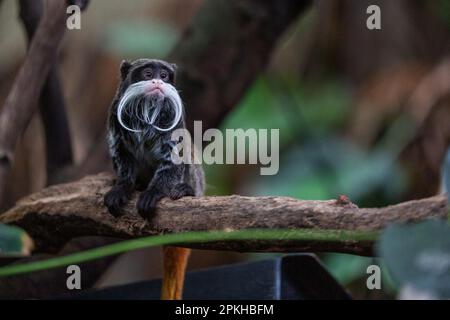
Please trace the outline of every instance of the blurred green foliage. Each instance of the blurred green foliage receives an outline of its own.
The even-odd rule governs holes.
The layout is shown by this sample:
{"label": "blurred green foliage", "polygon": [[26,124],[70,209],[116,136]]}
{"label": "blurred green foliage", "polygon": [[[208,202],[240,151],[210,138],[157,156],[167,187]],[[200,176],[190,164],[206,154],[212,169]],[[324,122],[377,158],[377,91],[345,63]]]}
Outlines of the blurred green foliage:
{"label": "blurred green foliage", "polygon": [[387,228],[380,238],[378,248],[378,254],[385,259],[386,265],[396,284],[400,288],[408,286],[431,295],[436,298],[445,299],[450,299],[450,227],[447,221],[432,220],[412,225],[404,225],[396,224]]}
{"label": "blurred green foliage", "polygon": [[118,53],[121,56],[136,58],[140,58],[144,56],[149,57],[154,57],[163,58],[168,55],[177,42],[180,36],[178,29],[167,24],[159,23],[153,23],[145,22],[133,23],[129,21],[112,24],[107,30],[107,50]]}
{"label": "blurred green foliage", "polygon": [[361,278],[364,286],[368,276],[367,269],[370,265],[376,265],[380,267],[381,271],[381,283],[383,292],[393,296],[397,292],[396,288],[390,275],[387,271],[387,267],[383,259],[377,258],[357,256],[356,255],[342,254],[335,253],[324,255],[323,260],[324,263],[330,272],[341,284],[349,285]]}
{"label": "blurred green foliage", "polygon": [[[349,115],[351,102],[349,89],[342,85],[336,78],[319,84],[306,83],[293,79],[285,80],[273,78],[264,74],[256,82],[237,108],[225,121],[221,128],[276,128],[280,129],[280,172],[274,176],[259,176],[259,170],[252,170],[248,175],[249,179],[240,181],[240,186],[246,193],[262,195],[282,195],[305,199],[325,199],[334,198],[341,194],[345,194],[360,205],[377,205],[393,202],[403,190],[406,182],[403,174],[395,162],[398,148],[392,148],[392,142],[380,141],[380,147],[372,150],[364,150],[347,139],[339,132],[344,130]],[[210,187],[209,192],[213,194],[225,194],[233,192],[233,172],[237,166],[224,166],[206,166],[208,181]],[[404,126],[397,130],[390,136],[398,136],[398,131],[404,131]],[[400,139],[393,144],[401,145],[404,141]]]}

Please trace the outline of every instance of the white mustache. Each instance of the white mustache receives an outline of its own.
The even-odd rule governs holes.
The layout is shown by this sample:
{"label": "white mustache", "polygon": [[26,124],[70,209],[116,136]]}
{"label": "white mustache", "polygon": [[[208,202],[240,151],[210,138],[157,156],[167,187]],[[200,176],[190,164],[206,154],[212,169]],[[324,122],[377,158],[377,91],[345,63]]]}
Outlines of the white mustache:
{"label": "white mustache", "polygon": [[150,81],[140,81],[129,86],[123,95],[119,103],[117,111],[117,118],[121,126],[125,129],[129,131],[138,133],[144,131],[136,128],[130,127],[124,123],[123,118],[124,113],[128,115],[132,120],[134,119],[149,125],[159,131],[166,132],[174,129],[181,119],[183,110],[183,105],[180,97],[175,87],[167,83],[164,83],[162,89],[164,91],[165,99],[169,102],[168,104],[175,110],[175,115],[171,125],[167,128],[162,128],[156,125],[155,122],[161,111],[161,108],[165,105],[161,102],[157,102],[155,98],[150,97],[147,93],[150,85]]}

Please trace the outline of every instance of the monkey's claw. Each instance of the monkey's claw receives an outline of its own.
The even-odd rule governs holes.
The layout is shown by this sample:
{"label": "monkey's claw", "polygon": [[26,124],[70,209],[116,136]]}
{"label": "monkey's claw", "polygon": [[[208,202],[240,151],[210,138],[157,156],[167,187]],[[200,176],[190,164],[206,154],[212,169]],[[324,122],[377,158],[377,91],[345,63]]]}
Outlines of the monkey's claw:
{"label": "monkey's claw", "polygon": [[191,186],[186,183],[182,183],[178,184],[170,191],[169,196],[172,200],[177,200],[183,197],[188,196],[195,196],[195,192]]}
{"label": "monkey's claw", "polygon": [[122,188],[118,187],[114,187],[105,195],[104,199],[104,203],[110,213],[111,214],[116,217],[122,215],[122,211],[121,209],[126,203],[129,199],[129,194]]}
{"label": "monkey's claw", "polygon": [[159,200],[161,200],[165,195],[158,190],[154,188],[151,188],[153,189],[143,191],[139,197],[137,204],[137,210],[140,215],[145,219],[150,219],[154,212],[157,204]]}

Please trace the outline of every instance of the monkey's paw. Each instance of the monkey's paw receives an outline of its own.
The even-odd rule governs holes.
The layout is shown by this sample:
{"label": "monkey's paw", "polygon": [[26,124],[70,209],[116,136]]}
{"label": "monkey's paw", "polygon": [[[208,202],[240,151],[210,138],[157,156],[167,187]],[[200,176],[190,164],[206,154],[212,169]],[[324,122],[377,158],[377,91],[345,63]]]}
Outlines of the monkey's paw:
{"label": "monkey's paw", "polygon": [[110,213],[111,214],[116,217],[122,215],[122,211],[121,209],[126,203],[129,200],[130,196],[123,188],[115,186],[107,193],[106,194],[104,198],[104,203]]}
{"label": "monkey's paw", "polygon": [[161,192],[155,188],[151,188],[153,189],[146,190],[141,193],[138,200],[137,205],[137,209],[139,214],[145,219],[150,219],[154,212],[158,201],[165,197],[165,195]]}
{"label": "monkey's paw", "polygon": [[173,200],[177,200],[183,197],[188,196],[195,196],[195,192],[193,188],[189,185],[186,183],[179,183],[181,184],[177,184],[174,188],[171,189],[169,193],[169,197]]}

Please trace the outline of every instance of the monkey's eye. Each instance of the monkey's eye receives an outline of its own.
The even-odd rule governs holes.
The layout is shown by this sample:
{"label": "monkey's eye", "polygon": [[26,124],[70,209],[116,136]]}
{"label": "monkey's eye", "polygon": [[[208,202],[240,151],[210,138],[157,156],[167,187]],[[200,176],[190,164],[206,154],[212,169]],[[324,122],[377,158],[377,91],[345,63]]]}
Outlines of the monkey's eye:
{"label": "monkey's eye", "polygon": [[160,72],[160,76],[161,80],[166,81],[170,80],[169,79],[169,73],[167,71],[163,70]]}
{"label": "monkey's eye", "polygon": [[146,80],[148,80],[153,79],[154,75],[153,77],[153,70],[151,69],[145,69],[142,74],[143,78]]}

